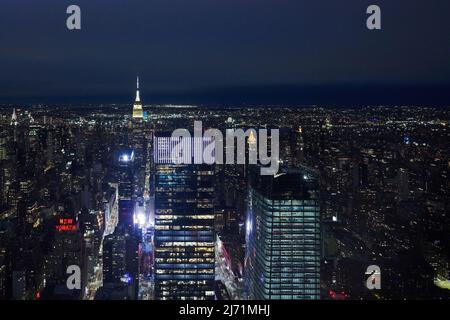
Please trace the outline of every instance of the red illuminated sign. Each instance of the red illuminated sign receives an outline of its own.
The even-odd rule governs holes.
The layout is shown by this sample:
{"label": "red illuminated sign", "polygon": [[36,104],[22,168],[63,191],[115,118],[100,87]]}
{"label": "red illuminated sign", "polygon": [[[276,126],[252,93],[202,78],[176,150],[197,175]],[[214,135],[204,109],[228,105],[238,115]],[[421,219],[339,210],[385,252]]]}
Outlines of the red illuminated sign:
{"label": "red illuminated sign", "polygon": [[75,231],[77,230],[77,226],[71,218],[63,218],[59,219],[58,223],[56,226],[56,230],[61,231]]}

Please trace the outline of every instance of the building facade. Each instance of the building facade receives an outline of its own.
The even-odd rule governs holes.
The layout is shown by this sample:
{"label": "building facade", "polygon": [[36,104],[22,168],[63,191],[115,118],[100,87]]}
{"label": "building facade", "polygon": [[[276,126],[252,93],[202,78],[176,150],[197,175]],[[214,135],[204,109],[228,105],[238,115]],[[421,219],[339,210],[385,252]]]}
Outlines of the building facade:
{"label": "building facade", "polygon": [[252,173],[251,178],[249,196],[249,205],[246,224],[246,241],[245,278],[247,295],[248,299],[269,300],[290,299],[309,300],[320,299],[320,216],[317,181],[311,173],[301,170],[291,171],[272,176],[262,176],[257,173]]}
{"label": "building facade", "polygon": [[155,250],[155,298],[159,300],[204,300],[214,299],[215,254],[214,237],[214,209],[213,200],[214,195],[213,170],[210,165],[186,164],[172,164],[170,157],[171,151],[176,143],[169,137],[155,137],[154,151],[155,159],[155,232],[154,240]]}

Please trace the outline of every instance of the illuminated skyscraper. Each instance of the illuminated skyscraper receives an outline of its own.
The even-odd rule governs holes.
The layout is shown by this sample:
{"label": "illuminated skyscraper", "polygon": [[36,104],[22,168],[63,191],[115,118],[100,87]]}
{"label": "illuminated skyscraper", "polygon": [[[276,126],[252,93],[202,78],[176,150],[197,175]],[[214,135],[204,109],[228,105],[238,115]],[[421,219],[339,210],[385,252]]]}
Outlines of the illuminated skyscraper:
{"label": "illuminated skyscraper", "polygon": [[250,201],[246,224],[246,242],[245,275],[247,295],[251,299],[271,300],[282,299],[320,299],[320,216],[317,181],[311,173],[303,170],[292,170],[283,172],[275,176],[261,176],[257,171],[251,175]]}
{"label": "illuminated skyscraper", "polygon": [[16,126],[17,124],[17,117],[15,108],[14,107],[13,112],[11,119],[11,123],[9,124]]}
{"label": "illuminated skyscraper", "polygon": [[119,158],[119,224],[125,226],[131,230],[133,227],[134,203],[133,196],[133,185],[134,163],[134,150],[127,150],[122,152]]}
{"label": "illuminated skyscraper", "polygon": [[118,214],[119,218],[118,225],[113,234],[113,235],[123,237],[125,242],[124,246],[125,273],[121,275],[121,281],[127,283],[133,293],[131,296],[134,300],[137,296],[139,284],[138,272],[139,274],[138,263],[138,256],[139,244],[137,231],[134,221],[136,200],[134,191],[135,185],[134,181],[135,169],[135,152],[132,148],[120,152],[118,161],[119,167],[119,187],[118,192],[119,196],[118,209]]}
{"label": "illuminated skyscraper", "polygon": [[139,77],[137,77],[137,83],[136,98],[133,107],[133,118],[136,119],[142,119],[143,117],[143,111],[142,104],[140,99],[139,82]]}
{"label": "illuminated skyscraper", "polygon": [[[171,299],[175,300],[188,299],[214,299],[214,270],[215,266],[214,227],[214,215],[213,200],[214,194],[212,166],[196,164],[174,164],[171,160],[171,153],[177,142],[168,137],[155,137],[154,143],[155,167],[155,267],[155,297],[162,300]],[[194,152],[190,151],[182,155],[186,158],[192,157]]]}

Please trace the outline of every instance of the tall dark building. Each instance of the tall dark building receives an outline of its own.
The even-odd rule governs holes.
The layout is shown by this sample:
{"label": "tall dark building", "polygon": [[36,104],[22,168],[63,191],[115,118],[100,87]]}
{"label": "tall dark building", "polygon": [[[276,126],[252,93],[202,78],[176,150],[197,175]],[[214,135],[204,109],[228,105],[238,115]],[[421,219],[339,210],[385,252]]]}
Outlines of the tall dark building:
{"label": "tall dark building", "polygon": [[121,153],[119,157],[119,220],[119,224],[126,227],[131,230],[133,226],[134,210],[133,190],[134,184],[133,185],[134,173],[134,150],[126,150]]}
{"label": "tall dark building", "polygon": [[103,283],[116,285],[121,284],[128,286],[129,290],[130,298],[135,299],[137,298],[139,283],[139,260],[138,255],[139,243],[137,235],[134,233],[129,233],[127,228],[124,226],[119,226],[113,233],[105,238],[103,248]]}
{"label": "tall dark building", "polygon": [[119,232],[114,232],[113,234],[109,235],[104,239],[103,248],[103,283],[119,283],[124,275],[126,270],[126,240],[125,235]]}
{"label": "tall dark building", "polygon": [[129,288],[128,295],[133,299],[137,298],[139,286],[139,234],[134,222],[136,198],[135,191],[135,176],[136,172],[135,153],[135,149],[128,149],[120,152],[118,159],[119,184],[118,193],[119,197],[118,206],[118,224],[113,234],[106,237],[104,247],[104,255],[103,259],[104,263],[104,282],[116,284],[120,283],[125,285]]}
{"label": "tall dark building", "polygon": [[[214,195],[213,172],[212,166],[197,164],[173,164],[170,155],[177,142],[169,137],[155,137],[154,151],[155,159],[155,282],[155,297],[162,300],[171,299],[214,299],[215,252],[214,241],[214,214],[213,199]],[[188,159],[192,154],[191,149],[186,155]]]}
{"label": "tall dark building", "polygon": [[317,182],[312,173],[304,170],[291,170],[282,172],[274,176],[261,176],[257,170],[251,174],[249,205],[246,224],[246,240],[245,277],[247,294],[250,299],[272,300],[281,299],[320,299],[320,217]]}

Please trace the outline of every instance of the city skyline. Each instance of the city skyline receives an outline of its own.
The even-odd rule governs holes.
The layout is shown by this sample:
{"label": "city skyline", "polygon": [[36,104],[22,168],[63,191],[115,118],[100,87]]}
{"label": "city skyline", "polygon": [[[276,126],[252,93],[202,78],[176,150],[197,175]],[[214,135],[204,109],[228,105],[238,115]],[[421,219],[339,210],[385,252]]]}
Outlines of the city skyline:
{"label": "city skyline", "polygon": [[[1,249],[0,295],[10,299],[84,299],[91,300],[211,299],[226,300],[259,299],[353,300],[358,299],[444,299],[448,296],[447,218],[444,213],[448,204],[448,191],[445,187],[448,174],[448,109],[411,107],[367,107],[353,109],[309,107],[304,109],[280,107],[264,109],[250,107],[221,109],[174,106],[147,109],[147,117],[133,117],[133,103],[129,103],[127,111],[116,113],[108,106],[83,109],[68,107],[14,109],[1,114],[0,157],[2,193],[0,223]],[[192,128],[199,118],[206,128],[236,129],[270,125],[280,129],[280,172],[273,176],[260,175],[258,165],[236,163],[207,165],[171,163],[170,149],[177,145],[170,139],[170,131],[181,127]],[[68,265],[80,267],[80,292],[66,287]],[[365,285],[368,267],[378,267],[383,278],[374,291]],[[249,135],[244,152],[250,154],[257,136]],[[43,252],[44,261],[32,256],[31,251]],[[20,257],[14,255],[17,249],[26,253]],[[43,236],[44,242],[32,241]]]}
{"label": "city skyline", "polygon": [[335,0],[191,0],[140,0],[96,2],[86,0],[33,3],[4,0],[0,6],[0,59],[3,68],[0,77],[0,301],[25,300],[51,300],[138,301],[136,305],[164,306],[168,315],[208,317],[267,317],[285,311],[280,301],[299,311],[309,302],[319,309],[328,302],[419,300],[450,301],[450,82],[449,1],[348,1],[345,5]]}

